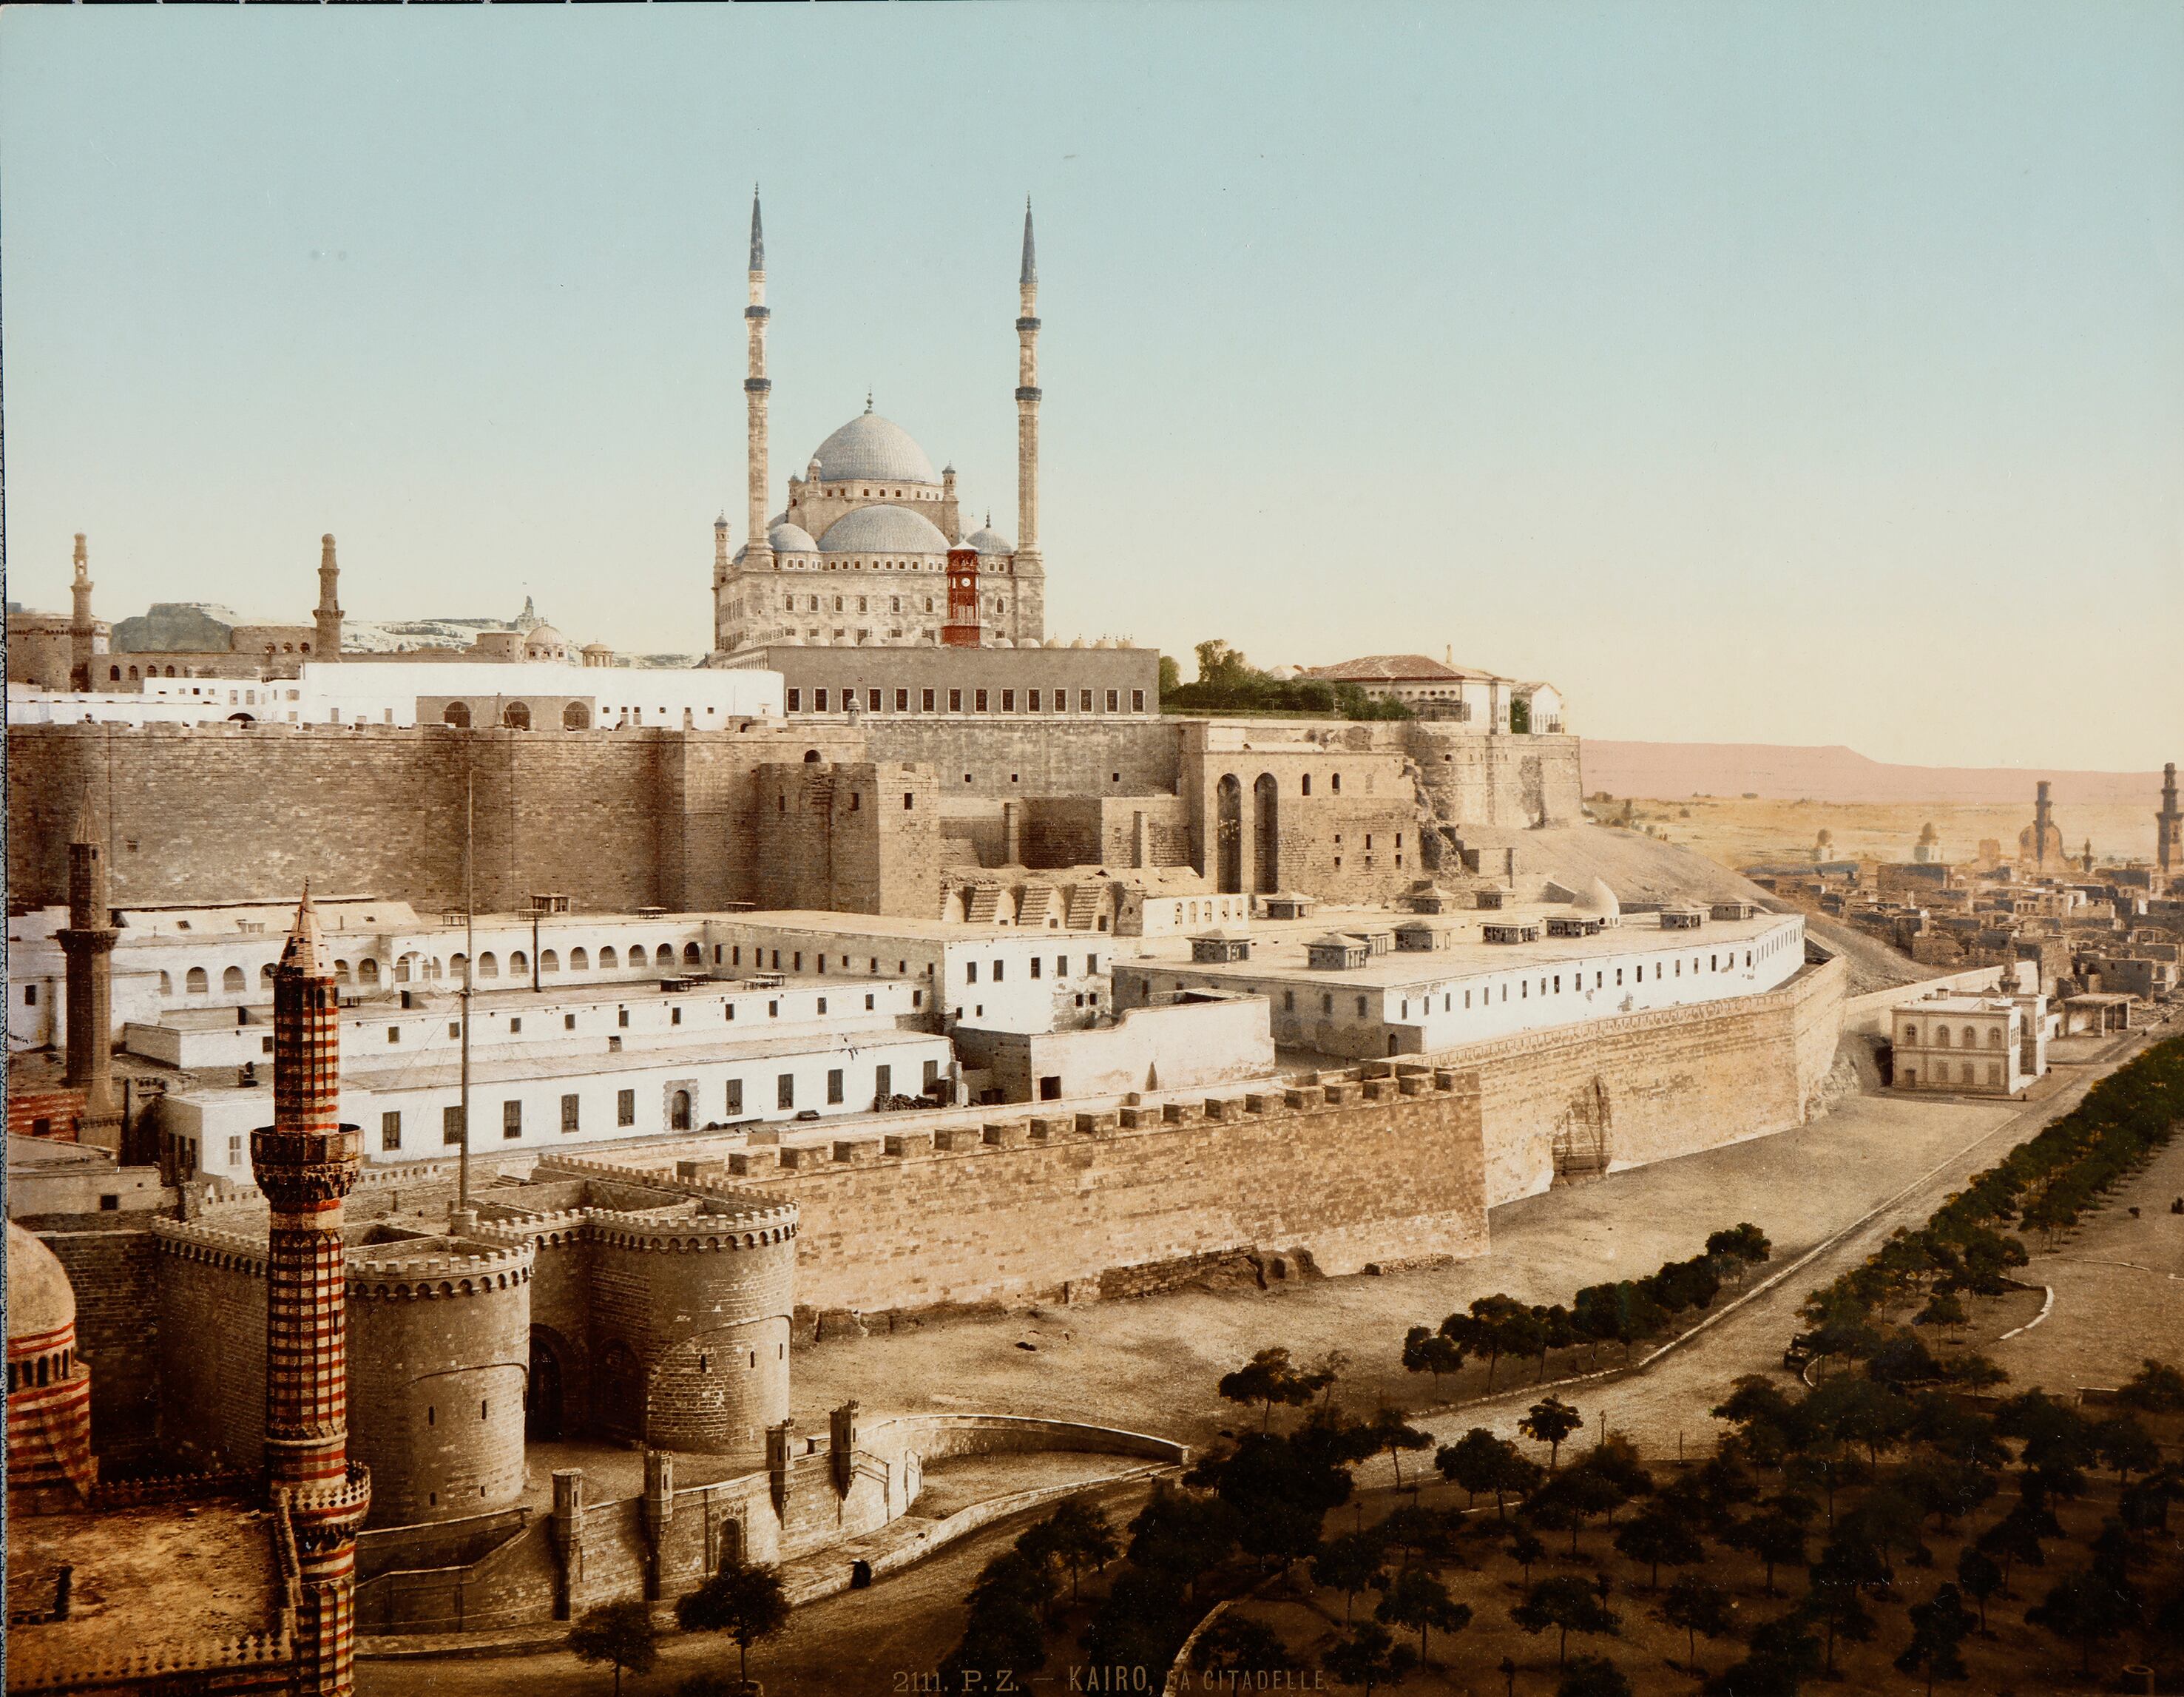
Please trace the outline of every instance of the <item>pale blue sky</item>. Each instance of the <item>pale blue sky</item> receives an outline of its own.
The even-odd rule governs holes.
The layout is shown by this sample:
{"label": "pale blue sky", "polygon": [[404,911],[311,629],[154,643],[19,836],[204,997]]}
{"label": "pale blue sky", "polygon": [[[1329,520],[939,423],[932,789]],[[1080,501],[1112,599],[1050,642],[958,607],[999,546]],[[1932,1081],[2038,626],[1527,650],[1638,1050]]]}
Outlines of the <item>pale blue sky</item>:
{"label": "pale blue sky", "polygon": [[769,243],[776,486],[865,395],[961,472],[966,497],[1014,533],[1014,269],[1023,194],[1038,201],[1042,281],[1043,522],[1051,629],[1188,647],[1220,634],[1268,664],[1414,649],[1562,685],[1580,730],[1604,737],[1848,743],[1880,759],[2142,768],[2184,751],[2184,7],[1844,4],[1008,7],[31,9],[0,14],[0,282],[4,284],[9,596],[64,606],[70,533],[88,531],[103,616],[182,598],[300,619],[314,598],[318,535],[338,533],[353,616],[512,613],[526,593],[571,635],[640,650],[704,645],[714,513],[743,527],[742,265],[750,185],[764,181]]}

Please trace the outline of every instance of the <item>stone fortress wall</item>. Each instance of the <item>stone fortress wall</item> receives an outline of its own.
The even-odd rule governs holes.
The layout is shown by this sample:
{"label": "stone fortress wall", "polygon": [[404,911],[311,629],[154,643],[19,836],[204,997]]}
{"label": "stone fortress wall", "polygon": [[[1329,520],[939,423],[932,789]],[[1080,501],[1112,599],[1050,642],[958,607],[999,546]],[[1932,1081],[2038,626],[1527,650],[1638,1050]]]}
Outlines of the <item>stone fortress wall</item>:
{"label": "stone fortress wall", "polygon": [[[320,889],[406,898],[423,912],[460,905],[465,797],[472,808],[479,906],[514,912],[538,890],[565,891],[580,908],[702,910],[768,900],[773,882],[828,865],[829,905],[863,912],[938,913],[940,867],[966,843],[995,864],[1160,866],[1187,862],[1240,891],[1298,888],[1331,900],[1385,900],[1432,870],[1435,825],[1570,819],[1578,811],[1578,744],[1573,737],[1461,735],[1431,725],[1143,719],[977,721],[911,719],[745,724],[726,730],[456,731],[447,728],[46,725],[9,728],[9,890],[33,907],[64,900],[67,830],[87,789],[110,829],[116,904],[273,899],[311,877]],[[926,767],[939,808],[852,815],[846,799],[888,765]],[[824,771],[765,779],[764,768],[814,765]],[[780,806],[801,784],[793,819]]]}

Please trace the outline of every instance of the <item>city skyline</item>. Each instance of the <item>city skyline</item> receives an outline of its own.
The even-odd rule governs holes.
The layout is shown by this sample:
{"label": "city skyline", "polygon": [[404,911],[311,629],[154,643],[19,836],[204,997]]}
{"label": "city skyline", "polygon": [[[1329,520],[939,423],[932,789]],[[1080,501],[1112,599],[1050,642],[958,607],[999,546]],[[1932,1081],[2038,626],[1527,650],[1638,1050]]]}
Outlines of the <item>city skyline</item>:
{"label": "city skyline", "polygon": [[[1410,649],[1561,686],[1580,734],[1609,739],[1839,744],[1908,763],[2153,768],[2184,702],[2167,649],[2184,609],[2176,472],[2184,443],[2184,146],[2164,116],[2184,54],[2184,22],[2157,11],[1795,9],[1725,16],[1659,7],[1561,20],[1490,10],[1261,11],[1241,36],[1232,10],[633,14],[8,14],[0,71],[0,206],[6,216],[9,598],[64,606],[70,533],[88,531],[102,617],[176,599],[304,617],[320,531],[338,534],[352,618],[510,614],[526,594],[571,635],[635,651],[700,648],[716,511],[743,538],[740,283],[750,181],[766,190],[776,486],[873,391],[877,408],[961,472],[967,510],[1013,528],[1013,282],[1023,194],[1039,209],[1049,629],[1129,635],[1178,656],[1217,636],[1269,665]],[[2091,658],[2132,694],[2095,751],[2056,691]],[[819,90],[745,103],[804,68]]]}

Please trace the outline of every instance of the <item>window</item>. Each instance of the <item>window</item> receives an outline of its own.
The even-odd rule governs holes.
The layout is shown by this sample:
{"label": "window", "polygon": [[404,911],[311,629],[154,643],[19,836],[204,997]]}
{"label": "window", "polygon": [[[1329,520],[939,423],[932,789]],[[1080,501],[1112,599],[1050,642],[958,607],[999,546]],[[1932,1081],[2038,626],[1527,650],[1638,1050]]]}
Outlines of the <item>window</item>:
{"label": "window", "polygon": [[387,1111],[382,1114],[382,1152],[398,1152],[401,1146],[401,1114],[398,1111]]}
{"label": "window", "polygon": [[580,1097],[576,1094],[564,1094],[560,1099],[560,1129],[563,1133],[575,1132],[580,1129]]}
{"label": "window", "polygon": [[1012,689],[1005,689],[1002,692],[1002,711],[1006,712],[1013,712],[1016,708],[1016,699],[1017,692]]}
{"label": "window", "polygon": [[459,1146],[464,1142],[464,1122],[462,1108],[460,1104],[445,1107],[443,1112],[443,1146]]}
{"label": "window", "polygon": [[1108,689],[1105,695],[1106,711],[1112,713],[1119,711],[1119,691],[1116,689]]}
{"label": "window", "polygon": [[1042,693],[1039,689],[1032,689],[1028,692],[1028,711],[1035,713],[1041,712]]}
{"label": "window", "polygon": [[1041,977],[1042,957],[1033,956],[1029,963],[1031,978],[1036,980]]}
{"label": "window", "polygon": [[974,690],[974,706],[977,712],[984,712],[989,711],[989,691],[983,688]]}
{"label": "window", "polygon": [[689,1130],[692,1124],[692,1104],[690,1092],[686,1090],[677,1089],[671,1093],[669,1103],[669,1119],[671,1129],[676,1130]]}
{"label": "window", "polygon": [[589,957],[587,950],[580,946],[571,950],[569,961],[570,969],[573,971],[582,971],[589,969]]}
{"label": "window", "polygon": [[725,1108],[727,1117],[732,1119],[740,1117],[744,1113],[744,1099],[743,1081],[738,1079],[727,1081]]}
{"label": "window", "polygon": [[522,1105],[519,1100],[504,1101],[503,1122],[504,1139],[519,1138],[522,1132]]}
{"label": "window", "polygon": [[1312,793],[1312,778],[1310,773],[1304,773],[1301,779],[1301,795],[1308,797]]}
{"label": "window", "polygon": [[1005,963],[997,959],[993,964],[992,979],[994,982],[1000,983],[1005,979]]}
{"label": "window", "polygon": [[679,1025],[682,1022],[682,1009],[679,1005],[671,1008],[671,1025]]}
{"label": "window", "polygon": [[929,712],[935,710],[935,692],[933,689],[928,688],[921,691],[921,711]]}
{"label": "window", "polygon": [[1339,773],[1335,773],[1329,775],[1329,789],[1331,794],[1340,794],[1340,777]]}
{"label": "window", "polygon": [[223,992],[228,994],[241,993],[246,987],[245,974],[239,967],[231,966],[223,972]]}
{"label": "window", "polygon": [[822,688],[813,690],[815,712],[824,713],[827,711],[828,702],[828,692],[826,689]]}
{"label": "window", "polygon": [[794,1079],[793,1075],[785,1073],[777,1075],[777,1107],[780,1109],[792,1109],[794,1106]]}
{"label": "window", "polygon": [[791,687],[787,691],[786,711],[793,712],[801,711],[801,688]]}
{"label": "window", "polygon": [[1135,713],[1143,713],[1145,710],[1145,693],[1141,689],[1134,689],[1132,693],[1132,712]]}
{"label": "window", "polygon": [[622,1089],[617,1092],[616,1122],[618,1126],[631,1126],[636,1123],[635,1101],[635,1089]]}
{"label": "window", "polygon": [[843,1069],[830,1069],[827,1073],[827,1100],[829,1104],[841,1104],[844,1098],[844,1074]]}
{"label": "window", "polygon": [[618,1026],[626,1029],[630,1025],[630,1014],[627,1008],[624,1007],[617,1009]]}
{"label": "window", "polygon": [[898,688],[895,691],[894,711],[900,712],[907,712],[909,705],[909,690],[904,688]]}
{"label": "window", "polygon": [[228,1140],[228,1159],[231,1169],[241,1169],[244,1164],[243,1137],[239,1135],[231,1135]]}
{"label": "window", "polygon": [[460,1021],[450,1021],[448,1026],[448,1035],[450,1039],[455,1039],[460,1037],[462,1027]]}
{"label": "window", "polygon": [[1991,1063],[1988,1067],[1988,1084],[1992,1086],[1999,1086],[2003,1084],[2002,1069],[1999,1063]]}
{"label": "window", "polygon": [[522,1022],[521,1016],[512,1016],[510,1020],[510,1030],[511,1035],[521,1035],[522,1029]]}
{"label": "window", "polygon": [[1089,689],[1081,689],[1078,693],[1079,701],[1078,711],[1088,713],[1093,711],[1093,691]]}
{"label": "window", "polygon": [[387,1028],[387,1041],[391,1044],[399,1043],[401,1029],[398,1025],[391,1025]]}
{"label": "window", "polygon": [[950,689],[949,692],[949,701],[948,710],[951,712],[961,712],[962,709],[962,692],[961,689]]}

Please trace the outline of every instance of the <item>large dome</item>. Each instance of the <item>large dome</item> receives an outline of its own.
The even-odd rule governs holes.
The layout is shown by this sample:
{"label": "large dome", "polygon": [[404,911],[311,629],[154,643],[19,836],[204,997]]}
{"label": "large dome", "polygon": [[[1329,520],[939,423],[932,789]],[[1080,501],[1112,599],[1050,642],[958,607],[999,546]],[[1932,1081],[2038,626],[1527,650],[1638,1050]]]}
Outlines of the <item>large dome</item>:
{"label": "large dome", "polygon": [[816,553],[818,545],[803,528],[784,521],[777,521],[771,529],[768,540],[775,555],[794,553]]}
{"label": "large dome", "polygon": [[945,555],[949,545],[944,534],[926,517],[905,507],[889,503],[878,503],[854,509],[829,527],[819,544],[822,553],[861,555],[905,554]]}
{"label": "large dome", "polygon": [[54,1253],[36,1236],[10,1221],[7,1228],[7,1333],[10,1342],[46,1337],[64,1327],[73,1327],[77,1305],[67,1273]]}
{"label": "large dome", "polygon": [[971,534],[967,543],[981,555],[1008,555],[1014,552],[1014,545],[1008,539],[993,529],[989,524]]}
{"label": "large dome", "polygon": [[927,455],[906,431],[889,420],[868,411],[833,432],[812,455],[824,482],[864,479],[932,486],[939,482]]}

